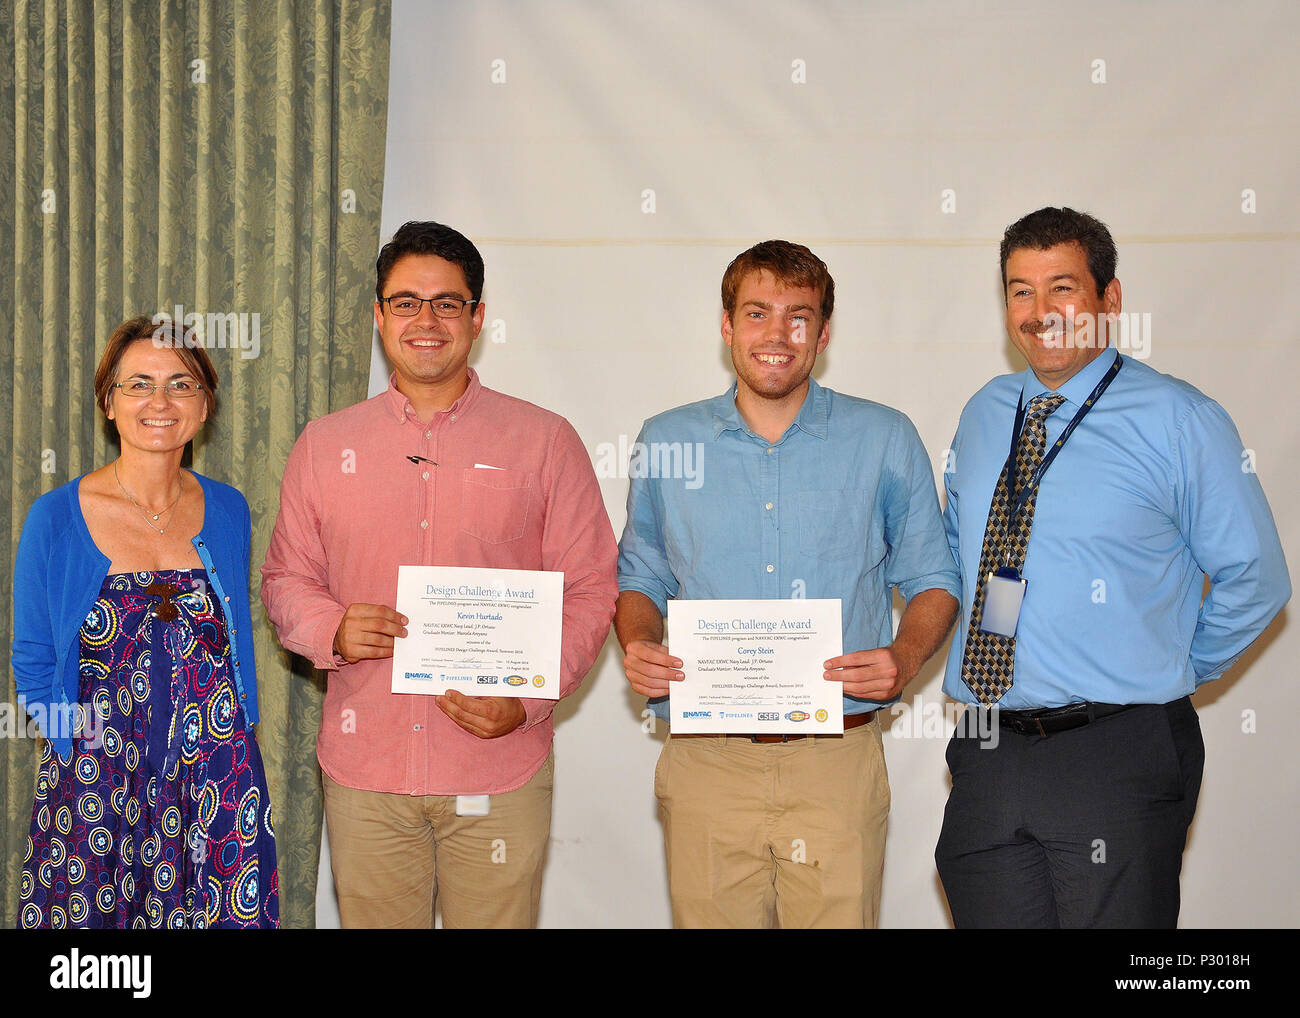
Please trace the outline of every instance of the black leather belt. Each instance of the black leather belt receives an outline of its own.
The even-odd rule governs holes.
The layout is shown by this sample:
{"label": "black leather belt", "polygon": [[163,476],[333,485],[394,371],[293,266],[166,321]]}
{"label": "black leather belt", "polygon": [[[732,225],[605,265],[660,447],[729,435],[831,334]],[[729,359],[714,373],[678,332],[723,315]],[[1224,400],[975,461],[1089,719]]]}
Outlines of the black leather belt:
{"label": "black leather belt", "polygon": [[1124,711],[1135,705],[1085,702],[1055,708],[1018,710],[992,709],[1001,727],[1010,729],[1018,734],[1029,736],[1045,736],[1082,727],[1092,722]]}

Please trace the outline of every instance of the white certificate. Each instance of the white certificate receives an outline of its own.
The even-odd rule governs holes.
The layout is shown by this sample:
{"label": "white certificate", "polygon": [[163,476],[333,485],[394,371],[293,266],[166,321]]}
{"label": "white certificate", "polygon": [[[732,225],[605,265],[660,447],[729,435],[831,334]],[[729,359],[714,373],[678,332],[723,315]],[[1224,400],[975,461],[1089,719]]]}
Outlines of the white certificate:
{"label": "white certificate", "polygon": [[842,684],[824,679],[824,661],[842,654],[841,600],[837,599],[793,599],[785,600],[672,600],[668,601],[669,651],[683,662],[684,680],[672,683],[670,698],[670,725],[673,733],[836,734],[843,733]]}
{"label": "white certificate", "polygon": [[453,688],[467,695],[559,699],[564,573],[500,569],[417,566],[399,566],[396,610],[409,619],[407,638],[395,638],[391,689],[396,693],[441,694]]}

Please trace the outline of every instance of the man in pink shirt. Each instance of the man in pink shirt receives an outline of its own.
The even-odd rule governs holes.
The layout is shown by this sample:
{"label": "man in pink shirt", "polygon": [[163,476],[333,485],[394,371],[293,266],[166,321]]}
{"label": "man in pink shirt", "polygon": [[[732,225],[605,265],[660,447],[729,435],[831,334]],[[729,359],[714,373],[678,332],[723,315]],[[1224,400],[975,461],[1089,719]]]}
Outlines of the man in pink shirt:
{"label": "man in pink shirt", "polygon": [[[447,693],[438,697],[391,693],[393,638],[406,636],[406,618],[394,610],[399,564],[563,571],[562,697],[575,691],[606,640],[616,598],[616,544],[589,458],[575,430],[560,416],[484,387],[466,362],[484,321],[482,258],[461,233],[435,222],[410,222],[401,227],[377,258],[375,318],[393,373],[386,393],[307,424],[290,455],[283,478],[280,509],[264,568],[262,597],[283,645],[329,673],[318,746],[335,884],[343,926],[430,928],[438,905],[445,927],[533,927],[537,922],[542,865],[551,823],[553,701]],[[468,796],[488,796],[487,816],[473,816]]]}

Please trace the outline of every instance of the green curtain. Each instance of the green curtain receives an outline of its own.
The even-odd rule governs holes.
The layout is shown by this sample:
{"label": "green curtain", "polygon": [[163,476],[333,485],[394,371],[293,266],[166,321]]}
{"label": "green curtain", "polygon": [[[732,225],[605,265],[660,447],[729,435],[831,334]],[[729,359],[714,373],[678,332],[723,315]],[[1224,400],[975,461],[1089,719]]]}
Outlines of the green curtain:
{"label": "green curtain", "polygon": [[[91,378],[109,334],[126,317],[176,309],[203,316],[206,344],[220,376],[219,411],[194,445],[193,468],[242,490],[252,508],[254,609],[261,718],[257,733],[267,766],[277,830],[282,923],[295,928],[313,926],[322,807],[314,747],[323,689],[320,678],[281,650],[257,598],[259,572],[278,508],[280,476],[291,446],[307,421],[365,398],[369,370],[373,265],[378,246],[386,129],[390,5],[372,0],[281,0],[264,3],[164,0],[0,0],[0,321],[11,323],[12,339],[0,343],[0,447],[11,454],[0,504],[0,648],[10,661],[12,562],[26,511],[37,496],[114,458],[117,450],[94,404]],[[22,851],[30,823],[38,745],[25,737],[0,739],[0,900],[6,925],[15,922]],[[12,669],[7,667],[7,707],[15,712]]]}

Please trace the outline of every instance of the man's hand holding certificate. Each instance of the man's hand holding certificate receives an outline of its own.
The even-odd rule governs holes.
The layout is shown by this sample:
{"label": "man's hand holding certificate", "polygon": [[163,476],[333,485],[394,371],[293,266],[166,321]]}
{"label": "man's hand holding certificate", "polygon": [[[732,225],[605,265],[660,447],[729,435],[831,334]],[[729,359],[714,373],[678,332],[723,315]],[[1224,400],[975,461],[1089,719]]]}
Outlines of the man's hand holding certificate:
{"label": "man's hand holding certificate", "polygon": [[392,691],[399,693],[440,694],[453,690],[468,696],[559,698],[563,589],[563,572],[442,567],[399,566],[397,610],[409,619],[408,636],[394,640]]}
{"label": "man's hand holding certificate", "polygon": [[669,636],[673,654],[681,660],[685,679],[671,687],[671,726],[673,733],[838,734],[843,732],[842,685],[826,681],[824,663],[842,653],[841,603],[839,599],[794,599],[786,600],[669,600],[668,607]]}

